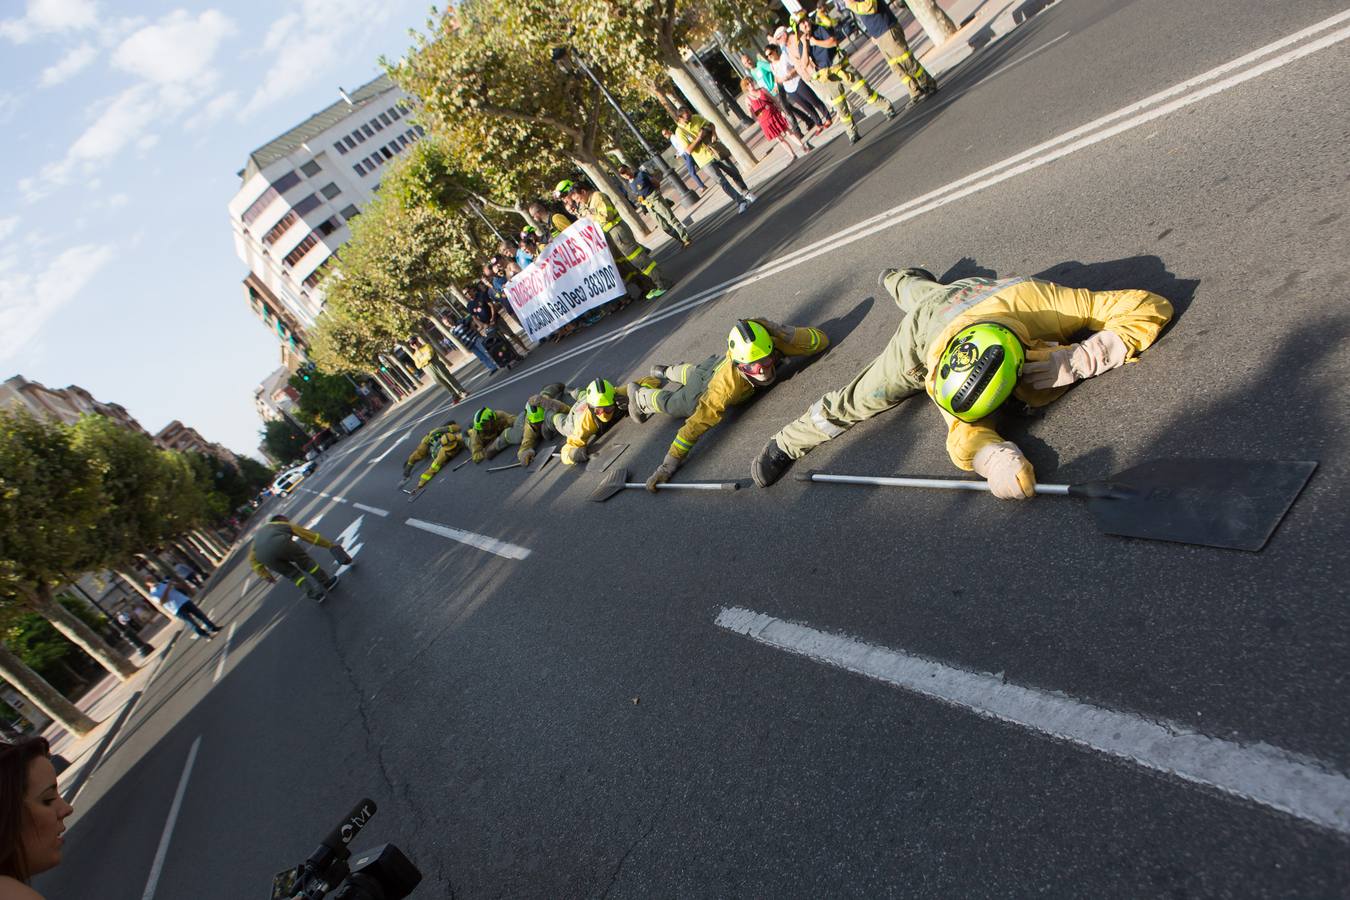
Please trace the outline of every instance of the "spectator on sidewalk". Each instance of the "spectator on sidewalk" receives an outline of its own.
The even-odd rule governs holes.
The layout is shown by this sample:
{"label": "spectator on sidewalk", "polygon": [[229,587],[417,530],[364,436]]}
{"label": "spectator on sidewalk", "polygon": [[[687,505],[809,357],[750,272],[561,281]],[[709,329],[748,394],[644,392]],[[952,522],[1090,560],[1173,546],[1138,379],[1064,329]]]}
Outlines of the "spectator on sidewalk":
{"label": "spectator on sidewalk", "polygon": [[[222,629],[210,620],[202,610],[184,593],[172,585],[167,580],[156,582],[151,579],[146,582],[147,590],[166,615],[177,617],[194,629],[192,639],[211,638]],[[185,583],[179,582],[179,586],[186,587]]]}
{"label": "spectator on sidewalk", "polygon": [[786,40],[787,30],[780,27],[774,34],[775,43],[769,45],[764,52],[781,89],[784,101],[788,109],[797,111],[800,116],[813,123],[814,132],[817,136],[832,124],[833,118],[828,109],[811,87],[800,75],[784,53],[780,39]]}
{"label": "spectator on sidewalk", "polygon": [[184,563],[180,562],[173,566],[175,572],[180,579],[194,587],[200,586],[205,580],[201,573]]}
{"label": "spectator on sidewalk", "polygon": [[540,239],[541,250],[574,222],[575,218],[564,213],[543,199],[538,199],[531,202],[527,208],[527,212],[536,223],[542,235]]}
{"label": "spectator on sidewalk", "polygon": [[74,810],[58,791],[57,778],[48,741],[41,737],[22,737],[0,745],[0,897],[22,900],[42,900],[42,895],[27,886],[32,877],[55,867],[61,862],[65,820]]}
{"label": "spectator on sidewalk", "polygon": [[778,104],[786,117],[788,125],[792,132],[799,140],[803,138],[804,133],[798,121],[806,121],[806,130],[811,131],[819,123],[810,118],[804,117],[801,111],[787,103],[785,95],[767,58],[762,55],[754,59],[744,52],[741,56],[742,65],[748,70],[750,81],[755,85],[764,89]]}
{"label": "spectator on sidewalk", "polygon": [[471,323],[485,352],[500,366],[512,367],[519,358],[510,343],[500,336],[497,326],[497,314],[496,305],[480,282],[471,293],[467,308],[471,319]]}
{"label": "spectator on sidewalk", "polygon": [[687,230],[651,175],[641,168],[635,173],[631,167],[625,164],[619,166],[617,171],[624,181],[624,188],[634,203],[648,209],[657,220],[662,230],[686,247],[691,243]]}
{"label": "spectator on sidewalk", "polygon": [[[454,327],[453,332],[488,370],[489,375],[494,374],[500,368],[487,350],[475,324],[473,315],[467,314],[460,318]],[[473,296],[473,286],[466,289],[466,294]]]}
{"label": "spectator on sidewalk", "polygon": [[[685,106],[677,111],[676,129],[675,134],[686,152],[690,154],[701,169],[709,170],[717,177],[719,184],[741,213],[757,198],[750,191],[736,166],[718,159],[713,146],[716,136],[712,125],[700,116],[696,116]],[[734,189],[728,179],[735,182],[741,191]]]}
{"label": "spectator on sidewalk", "polygon": [[485,264],[482,269],[495,315],[492,324],[510,342],[521,357],[528,353],[528,348],[520,334],[520,327],[508,313],[509,301],[504,290],[511,274],[506,271],[509,258],[503,255],[496,255]]}
{"label": "spectator on sidewalk", "polygon": [[790,132],[785,117],[772,97],[762,86],[757,85],[748,78],[742,78],[741,86],[746,96],[747,107],[758,123],[765,139],[770,142],[779,141],[788,149],[792,158],[796,160],[797,154],[791,146],[794,141],[804,154],[812,148],[797,135]]}
{"label": "spectator on sidewalk", "polygon": [[701,195],[707,190],[707,186],[699,176],[693,158],[684,148],[684,143],[669,129],[663,128],[662,133],[670,142],[678,157],[682,160],[689,176],[697,186],[698,191]]}

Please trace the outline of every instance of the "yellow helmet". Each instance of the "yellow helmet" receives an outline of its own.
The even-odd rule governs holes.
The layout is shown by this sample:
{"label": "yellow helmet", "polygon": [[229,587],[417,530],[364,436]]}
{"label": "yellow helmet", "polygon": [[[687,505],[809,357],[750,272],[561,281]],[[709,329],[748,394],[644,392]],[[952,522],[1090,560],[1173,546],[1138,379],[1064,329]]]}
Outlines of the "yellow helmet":
{"label": "yellow helmet", "polygon": [[772,337],[763,325],[753,320],[739,320],[728,336],[728,348],[732,361],[738,365],[752,363],[764,358],[774,352],[774,345]]}

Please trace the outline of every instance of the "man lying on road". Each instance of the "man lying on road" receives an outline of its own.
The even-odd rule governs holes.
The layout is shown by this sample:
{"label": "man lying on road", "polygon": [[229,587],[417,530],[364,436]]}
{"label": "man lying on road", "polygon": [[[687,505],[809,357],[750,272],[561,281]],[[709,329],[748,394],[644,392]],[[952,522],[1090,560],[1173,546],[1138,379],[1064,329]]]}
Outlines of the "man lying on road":
{"label": "man lying on road", "polygon": [[435,428],[426,435],[405,462],[403,469],[403,478],[408,479],[416,463],[431,456],[432,463],[420,477],[416,490],[421,490],[464,445],[458,424],[451,419],[445,425]]}
{"label": "man lying on road", "polygon": [[[649,491],[656,492],[658,484],[667,482],[678,469],[701,436],[720,421],[728,407],[745,403],[759,390],[767,389],[777,380],[779,363],[786,357],[801,357],[819,354],[829,346],[829,338],[818,328],[784,326],[762,318],[739,320],[728,336],[728,348],[725,354],[715,354],[702,362],[653,367],[651,376],[627,385],[631,413],[638,422],[645,422],[654,412],[687,419],[673,440],[663,462],[645,482]],[[663,387],[664,382],[672,382],[676,387]]]}
{"label": "man lying on road", "polygon": [[[591,444],[605,434],[630,409],[626,388],[618,388],[606,379],[596,378],[587,387],[577,391],[564,391],[557,397],[549,397],[541,393],[530,398],[530,403],[543,409],[555,432],[566,440],[559,454],[564,465],[578,465],[588,461]],[[577,402],[570,404],[565,401],[575,395]]]}
{"label": "man lying on road", "polygon": [[[799,418],[776,433],[752,465],[752,479],[763,488],[776,482],[792,463],[823,442],[925,390],[939,407],[947,426],[946,448],[954,465],[985,477],[995,498],[1020,499],[1034,497],[1035,473],[1017,446],[998,435],[991,416],[1012,396],[1035,408],[1056,400],[1073,384],[1120,366],[1151,345],[1173,314],[1168,300],[1147,290],[1095,291],[1071,288],[1029,277],[1008,279],[966,278],[944,285],[923,269],[887,269],[879,279],[905,315],[883,352],[846,385],[821,397]],[[1080,332],[1092,333],[1079,343],[1064,343]]]}

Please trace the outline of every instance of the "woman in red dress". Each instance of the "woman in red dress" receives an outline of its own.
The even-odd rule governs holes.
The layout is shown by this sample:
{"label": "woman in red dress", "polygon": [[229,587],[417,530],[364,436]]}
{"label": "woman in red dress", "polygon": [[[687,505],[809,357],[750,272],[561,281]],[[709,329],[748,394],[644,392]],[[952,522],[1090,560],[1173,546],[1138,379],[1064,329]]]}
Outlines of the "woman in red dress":
{"label": "woman in red dress", "polygon": [[791,132],[783,113],[771,95],[761,86],[754,83],[748,78],[743,78],[740,83],[745,92],[749,111],[756,119],[766,140],[771,141],[778,140],[786,147],[793,158],[797,158],[797,154],[791,146],[795,143],[804,153],[812,148],[809,141],[799,138]]}

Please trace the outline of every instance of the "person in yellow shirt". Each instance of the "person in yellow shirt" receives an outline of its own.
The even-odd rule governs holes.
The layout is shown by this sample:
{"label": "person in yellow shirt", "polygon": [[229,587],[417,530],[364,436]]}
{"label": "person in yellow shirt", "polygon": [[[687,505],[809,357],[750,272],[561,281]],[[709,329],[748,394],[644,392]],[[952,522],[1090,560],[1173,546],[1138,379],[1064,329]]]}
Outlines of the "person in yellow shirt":
{"label": "person in yellow shirt", "polygon": [[[747,186],[736,165],[718,158],[714,146],[716,135],[714,127],[705,118],[693,114],[690,109],[682,107],[676,112],[676,125],[672,143],[691,156],[700,169],[711,171],[728,197],[737,205],[740,214],[757,199]],[[735,182],[741,191],[734,189],[728,179]]]}
{"label": "person in yellow shirt", "polygon": [[[633,281],[638,289],[645,294],[646,299],[654,299],[664,294],[669,288],[657,264],[645,247],[638,243],[629,226],[624,223],[611,199],[591,185],[583,182],[574,182],[567,195],[578,205],[579,213],[590,218],[600,225],[606,236],[614,259],[619,266],[626,282]],[[629,270],[624,271],[625,262]]]}
{"label": "person in yellow shirt", "polygon": [[[772,386],[778,380],[780,366],[785,357],[802,357],[820,354],[830,345],[827,335],[819,328],[786,326],[761,318],[739,320],[729,333],[726,353],[712,355],[700,363],[655,367],[649,377],[627,385],[630,416],[643,423],[655,412],[685,419],[664,459],[645,484],[653,493],[677,471],[702,435],[720,422],[727,408],[747,402],[753,395]],[[674,387],[662,386],[667,381]]]}
{"label": "person in yellow shirt", "polygon": [[[1002,500],[1034,497],[1035,471],[1017,446],[997,434],[994,415],[1011,396],[1034,408],[1053,402],[1075,383],[1119,367],[1152,345],[1173,314],[1169,301],[1146,290],[1095,291],[1071,288],[1030,277],[1004,279],[968,278],[941,285],[927,270],[887,269],[879,280],[903,312],[901,323],[883,351],[844,387],[826,394],[771,439],[752,465],[752,477],[761,488],[776,482],[791,464],[816,446],[923,391],[939,406],[946,426],[948,455],[958,468],[976,472],[988,480],[992,494]],[[1080,332],[1089,336],[1074,343]]]}

